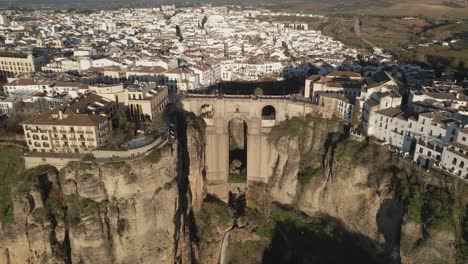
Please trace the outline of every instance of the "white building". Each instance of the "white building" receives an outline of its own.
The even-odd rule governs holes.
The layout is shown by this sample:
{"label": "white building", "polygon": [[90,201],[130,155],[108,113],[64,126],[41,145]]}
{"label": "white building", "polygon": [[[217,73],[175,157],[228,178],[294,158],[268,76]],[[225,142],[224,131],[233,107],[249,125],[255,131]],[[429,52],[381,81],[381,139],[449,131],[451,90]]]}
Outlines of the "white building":
{"label": "white building", "polygon": [[385,92],[375,92],[370,95],[370,98],[365,101],[362,107],[362,120],[363,130],[369,135],[374,135],[375,116],[375,112],[379,110],[391,107],[397,108],[401,105],[402,97],[398,94],[391,91]]}

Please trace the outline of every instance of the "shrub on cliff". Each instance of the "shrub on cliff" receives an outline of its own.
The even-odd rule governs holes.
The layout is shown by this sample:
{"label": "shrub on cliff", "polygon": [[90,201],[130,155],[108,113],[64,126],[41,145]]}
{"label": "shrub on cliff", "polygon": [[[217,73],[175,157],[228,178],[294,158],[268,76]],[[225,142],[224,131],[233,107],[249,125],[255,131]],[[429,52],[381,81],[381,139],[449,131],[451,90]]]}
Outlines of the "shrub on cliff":
{"label": "shrub on cliff", "polygon": [[162,158],[161,152],[159,149],[157,150],[152,151],[149,155],[144,158],[145,161],[153,163],[158,163]]}
{"label": "shrub on cliff", "polygon": [[16,185],[18,183],[18,179],[24,169],[23,161],[19,157],[20,152],[19,149],[20,148],[8,146],[1,146],[0,149],[0,216],[0,222],[5,223],[11,223],[13,220],[13,209],[12,194],[12,190]]}

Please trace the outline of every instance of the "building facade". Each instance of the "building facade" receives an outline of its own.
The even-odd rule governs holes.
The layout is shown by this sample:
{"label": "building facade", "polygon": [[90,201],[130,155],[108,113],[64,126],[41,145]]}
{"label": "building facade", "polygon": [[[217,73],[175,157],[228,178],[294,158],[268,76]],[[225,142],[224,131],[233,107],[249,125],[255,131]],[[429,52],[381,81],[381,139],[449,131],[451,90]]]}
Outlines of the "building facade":
{"label": "building facade", "polygon": [[4,78],[13,77],[18,74],[21,74],[31,72],[39,71],[46,63],[45,57],[35,57],[31,54],[28,55],[5,52],[0,54],[0,78]]}
{"label": "building facade", "polygon": [[354,72],[342,71],[335,71],[324,76],[316,75],[311,76],[305,80],[304,97],[311,99],[313,103],[318,103],[322,94],[340,94],[349,97],[358,97],[361,95],[361,91],[365,88],[365,79],[359,74]]}
{"label": "building facade", "polygon": [[105,144],[108,138],[109,126],[109,119],[115,110],[115,103],[107,99],[94,94],[88,94],[75,99],[70,102],[38,115],[22,123],[23,128],[28,147],[31,152],[77,153],[89,153],[93,150]]}

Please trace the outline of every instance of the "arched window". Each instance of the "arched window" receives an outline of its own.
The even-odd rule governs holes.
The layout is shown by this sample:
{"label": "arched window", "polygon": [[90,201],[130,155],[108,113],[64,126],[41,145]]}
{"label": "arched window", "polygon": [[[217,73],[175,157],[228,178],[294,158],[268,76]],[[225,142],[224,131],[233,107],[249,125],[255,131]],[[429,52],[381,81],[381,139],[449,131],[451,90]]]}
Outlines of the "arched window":
{"label": "arched window", "polygon": [[202,118],[213,118],[214,112],[214,110],[212,106],[208,104],[203,104],[205,105],[202,105],[200,110],[200,114]]}
{"label": "arched window", "polygon": [[454,165],[458,164],[457,163],[457,159],[455,158],[453,158],[452,163]]}
{"label": "arched window", "polygon": [[459,165],[460,168],[464,168],[464,163],[462,160]]}
{"label": "arched window", "polygon": [[276,110],[273,106],[269,105],[268,105],[264,107],[263,106],[262,113],[262,119],[265,120],[276,120]]}

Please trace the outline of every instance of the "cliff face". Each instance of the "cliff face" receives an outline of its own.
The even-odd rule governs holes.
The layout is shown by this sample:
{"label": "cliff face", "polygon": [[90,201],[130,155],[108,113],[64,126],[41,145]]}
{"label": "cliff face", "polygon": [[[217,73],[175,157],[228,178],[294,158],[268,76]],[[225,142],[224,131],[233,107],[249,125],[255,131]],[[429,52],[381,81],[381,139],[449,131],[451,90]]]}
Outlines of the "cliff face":
{"label": "cliff face", "polygon": [[0,231],[0,262],[9,264],[22,263],[191,263],[197,253],[193,216],[195,211],[200,209],[204,195],[204,145],[200,131],[192,127],[189,120],[184,120],[190,126],[180,129],[183,133],[178,143],[164,147],[160,152],[160,158],[102,165],[78,163],[71,164],[59,172],[51,167],[41,167],[25,173],[30,175],[30,183],[13,191],[14,211],[13,223],[3,225]]}
{"label": "cliff face", "polygon": [[[463,184],[439,173],[427,174],[381,146],[349,140],[346,130],[335,120],[328,120],[317,117],[294,118],[273,129],[271,133],[272,174],[268,185],[249,186],[247,205],[257,210],[246,209],[246,215],[233,221],[233,212],[227,205],[213,198],[205,199],[203,123],[185,113],[178,113],[173,115],[173,122],[177,124],[177,142],[164,148],[150,158],[138,161],[102,165],[78,163],[71,164],[59,172],[50,167],[40,167],[24,173],[25,180],[12,188],[13,222],[0,226],[0,263],[218,263],[224,235],[230,230],[231,255],[257,264],[265,256],[274,258],[286,246],[301,247],[304,233],[319,248],[321,242],[317,242],[316,227],[305,228],[311,224],[310,218],[299,215],[291,218],[285,211],[271,210],[269,205],[276,203],[292,208],[314,218],[325,219],[330,222],[318,238],[325,237],[328,244],[344,246],[340,243],[331,244],[335,232],[351,237],[341,237],[338,241],[353,241],[383,263],[454,263],[459,252],[452,246],[462,240],[462,221],[468,198]],[[284,228],[297,235],[294,239],[283,242]],[[334,226],[342,226],[347,232],[342,232]],[[291,219],[300,223],[292,226]]]}
{"label": "cliff face", "polygon": [[[294,120],[277,128],[272,132],[272,143],[276,151],[277,159],[271,163],[275,169],[269,184],[273,201],[281,204],[290,206],[311,216],[326,217],[338,220],[353,235],[354,241],[374,255],[378,259],[386,263],[455,263],[455,252],[453,245],[458,236],[456,230],[462,223],[450,217],[460,209],[466,208],[466,203],[454,205],[457,194],[467,196],[462,189],[464,184],[444,175],[424,172],[380,146],[352,141],[336,122],[309,117],[300,124],[300,132],[292,131],[284,133],[284,129],[294,124]],[[441,205],[433,212],[427,213],[434,205]],[[432,219],[428,214],[439,214],[437,220]],[[440,198],[437,193],[443,193],[445,198]],[[458,185],[458,191],[454,191],[454,185]],[[426,198],[418,199],[422,196],[427,192]],[[449,207],[446,213],[442,207]]]}

